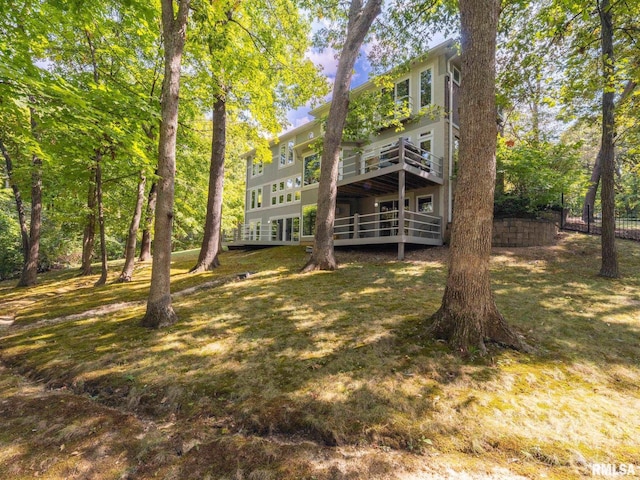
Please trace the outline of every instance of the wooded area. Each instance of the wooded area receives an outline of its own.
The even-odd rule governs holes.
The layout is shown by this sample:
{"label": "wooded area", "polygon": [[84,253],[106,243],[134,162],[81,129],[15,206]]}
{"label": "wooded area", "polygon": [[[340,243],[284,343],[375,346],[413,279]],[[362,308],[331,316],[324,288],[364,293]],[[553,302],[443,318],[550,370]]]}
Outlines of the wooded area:
{"label": "wooded area", "polygon": [[[324,139],[315,249],[306,269],[336,269],[332,240],[339,141],[348,133],[349,82],[363,42],[368,42],[371,60],[378,71],[397,65],[421,52],[435,32],[461,33],[461,56],[473,102],[461,105],[462,129],[457,198],[455,202],[452,248],[467,263],[472,253],[466,246],[485,244],[481,257],[487,261],[492,206],[530,213],[559,205],[561,196],[570,201],[602,204],[602,276],[618,276],[613,222],[616,209],[633,216],[640,208],[638,172],[638,5],[628,2],[554,0],[505,3],[496,22],[487,22],[496,2],[484,2],[465,17],[465,2],[388,2],[354,0],[346,4],[329,1],[184,2],[72,2],[23,0],[6,7],[0,34],[0,131],[4,184],[0,203],[2,279],[20,274],[19,286],[35,285],[39,270],[81,263],[80,274],[91,274],[91,262],[99,258],[102,268],[98,286],[107,280],[107,259],[127,257],[119,281],[131,281],[141,220],[141,259],[149,259],[153,234],[153,272],[145,325],[158,327],[177,320],[170,303],[169,260],[171,251],[200,245],[200,256],[192,272],[216,268],[222,229],[242,221],[245,165],[240,155],[253,146],[258,157],[269,162],[268,140],[283,128],[288,110],[322,98],[329,88],[319,69],[306,56],[310,48],[331,47],[338,53],[338,69]],[[495,157],[495,129],[474,132],[471,126],[494,115],[497,101],[500,136]],[[478,67],[467,66],[474,53],[467,39],[479,35],[473,45],[493,51]],[[472,271],[456,276],[457,255],[452,255],[450,286],[465,289]],[[463,349],[493,336],[481,327],[465,339]],[[480,166],[491,175],[480,183],[476,175],[466,188],[466,176]],[[489,292],[488,276],[482,288],[468,286],[472,303],[479,302],[478,290]],[[474,72],[487,84],[482,93],[475,90]],[[482,151],[468,152],[467,145],[481,146],[481,136],[489,141]],[[472,229],[465,216],[483,221]],[[478,215],[478,205],[486,203],[487,212]],[[601,201],[593,198],[601,182]],[[475,31],[464,26],[479,20]],[[487,105],[483,114],[475,100]],[[312,21],[322,19],[312,32]]]}

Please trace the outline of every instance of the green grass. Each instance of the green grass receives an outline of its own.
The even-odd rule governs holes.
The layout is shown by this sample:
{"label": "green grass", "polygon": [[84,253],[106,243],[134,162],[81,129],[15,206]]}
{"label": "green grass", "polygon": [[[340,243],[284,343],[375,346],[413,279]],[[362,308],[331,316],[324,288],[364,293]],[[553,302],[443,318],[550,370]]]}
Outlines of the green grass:
{"label": "green grass", "polygon": [[[130,420],[130,446],[119,464],[106,462],[96,478],[113,478],[109,472],[135,471],[139,478],[292,478],[401,478],[409,471],[444,472],[446,468],[479,476],[577,478],[589,475],[591,462],[640,464],[640,392],[640,244],[618,241],[623,279],[607,280],[594,275],[599,270],[598,239],[570,234],[557,247],[494,250],[493,285],[500,312],[537,350],[527,355],[493,347],[485,358],[459,359],[445,345],[423,336],[427,318],[439,307],[446,275],[446,249],[409,252],[406,262],[394,261],[392,252],[340,253],[341,268],[336,272],[297,273],[307,258],[303,247],[284,247],[248,252],[225,252],[219,270],[197,275],[186,274],[198,252],[183,252],[174,256],[172,291],[219,279],[226,282],[174,298],[180,322],[165,330],[151,332],[138,326],[145,309],[143,304],[79,320],[33,325],[39,321],[80,312],[109,303],[146,299],[150,266],[142,266],[132,284],[92,288],[95,278],[84,279],[67,272],[44,276],[39,286],[25,291],[0,282],[0,308],[15,316],[17,326],[3,332],[0,359],[11,371],[48,387],[36,395],[8,379],[0,401],[9,402],[63,392],[98,408],[115,407]],[[26,427],[15,419],[0,435],[0,475],[24,479],[39,449],[36,439],[20,433]],[[89,435],[86,430],[60,427],[51,436],[78,443],[76,462],[85,460]],[[38,470],[42,477],[63,478],[60,459]],[[127,424],[110,422],[98,430],[117,430]],[[256,273],[244,281],[233,280],[236,274],[248,271]],[[172,449],[179,437],[185,454],[178,456]]]}

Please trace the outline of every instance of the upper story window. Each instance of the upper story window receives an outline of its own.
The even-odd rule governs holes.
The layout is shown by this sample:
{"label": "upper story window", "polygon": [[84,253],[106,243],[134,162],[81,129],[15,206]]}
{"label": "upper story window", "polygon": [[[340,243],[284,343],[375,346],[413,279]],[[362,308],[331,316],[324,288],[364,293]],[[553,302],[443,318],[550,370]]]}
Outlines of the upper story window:
{"label": "upper story window", "polygon": [[263,174],[264,169],[264,165],[262,161],[258,161],[254,158],[252,158],[251,161],[251,165],[250,169],[251,177],[255,177]]}
{"label": "upper story window", "polygon": [[279,166],[280,168],[288,166],[294,164],[295,160],[294,140],[289,140],[289,141],[280,145],[279,152]]}
{"label": "upper story window", "polygon": [[456,85],[460,85],[461,75],[460,69],[456,68],[458,67],[453,66],[452,69],[453,76],[453,80]]}
{"label": "upper story window", "polygon": [[426,107],[432,104],[432,69],[430,68],[425,70],[420,73],[420,108]]}
{"label": "upper story window", "polygon": [[320,159],[319,154],[315,153],[305,157],[304,160],[303,177],[303,181],[305,186],[314,184],[319,182],[320,176]]}
{"label": "upper story window", "polygon": [[411,79],[407,78],[395,84],[394,97],[395,102],[397,107],[402,108],[410,108],[410,80]]}

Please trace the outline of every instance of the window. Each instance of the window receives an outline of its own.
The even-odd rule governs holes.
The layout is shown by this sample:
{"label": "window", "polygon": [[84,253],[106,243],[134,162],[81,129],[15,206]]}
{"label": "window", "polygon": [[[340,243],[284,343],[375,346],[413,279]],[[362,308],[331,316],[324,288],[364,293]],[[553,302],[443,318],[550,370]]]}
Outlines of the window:
{"label": "window", "polygon": [[420,109],[431,105],[432,101],[432,69],[428,69],[420,72]]}
{"label": "window", "polygon": [[429,169],[433,168],[432,167],[432,144],[433,136],[431,131],[430,131],[419,134],[419,144],[421,151],[421,155],[422,159],[421,163]]}
{"label": "window", "polygon": [[410,108],[410,82],[409,78],[406,79],[395,84],[395,95],[394,97],[395,103],[398,108],[405,109]]}
{"label": "window", "polygon": [[295,162],[294,149],[294,142],[290,140],[287,144],[287,165],[291,165]]}
{"label": "window", "polygon": [[279,150],[279,167],[282,167],[286,166],[286,162],[287,154],[286,144],[281,144]]}
{"label": "window", "polygon": [[253,189],[249,191],[249,205],[251,210],[262,207],[262,187],[258,187],[260,188]]}
{"label": "window", "polygon": [[250,159],[251,165],[251,177],[260,176],[263,172],[263,170],[264,166],[262,161],[258,161],[254,158]]}
{"label": "window", "polygon": [[303,216],[303,236],[312,236],[315,234],[316,226],[317,209],[317,205],[305,205],[302,210]]}
{"label": "window", "polygon": [[292,139],[286,143],[281,144],[279,148],[279,166],[280,168],[291,165],[295,163],[294,141]]}
{"label": "window", "polygon": [[304,167],[303,172],[304,184],[305,186],[314,184],[319,182],[320,174],[320,159],[317,153],[308,156],[304,158]]}
{"label": "window", "polygon": [[296,217],[273,218],[269,220],[271,227],[271,240],[276,241],[285,241],[290,242],[299,240],[300,218],[296,216]]}
{"label": "window", "polygon": [[417,211],[420,213],[433,213],[434,209],[433,208],[433,195],[428,195],[424,196],[417,197]]}
{"label": "window", "polygon": [[454,66],[452,69],[453,76],[453,80],[456,85],[460,85],[461,78],[461,74],[460,70],[456,67]]}
{"label": "window", "polygon": [[295,202],[300,200],[300,193],[298,189],[301,187],[302,177],[300,175],[293,177],[289,177],[271,185],[271,205],[274,206],[279,204]]}

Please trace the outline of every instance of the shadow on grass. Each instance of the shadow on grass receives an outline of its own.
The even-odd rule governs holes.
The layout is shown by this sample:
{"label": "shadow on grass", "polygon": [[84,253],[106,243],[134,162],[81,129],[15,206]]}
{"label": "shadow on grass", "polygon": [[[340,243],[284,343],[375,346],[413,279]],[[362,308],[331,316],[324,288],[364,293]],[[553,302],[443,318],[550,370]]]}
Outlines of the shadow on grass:
{"label": "shadow on grass", "polygon": [[[502,253],[513,264],[499,263],[494,267],[494,290],[502,314],[539,350],[534,356],[493,349],[489,357],[465,362],[450,354],[446,346],[423,337],[424,319],[439,307],[446,271],[442,262],[345,263],[337,273],[295,274],[300,258],[274,264],[264,260],[234,265],[259,272],[247,280],[192,294],[174,302],[181,321],[167,330],[152,333],[137,326],[142,309],[120,312],[104,319],[71,322],[5,336],[0,354],[4,362],[35,379],[87,393],[106,404],[128,409],[157,420],[177,414],[183,421],[216,425],[202,441],[203,451],[223,445],[234,453],[245,440],[261,459],[271,448],[257,439],[226,439],[232,433],[263,436],[274,435],[325,445],[367,445],[418,452],[455,451],[471,454],[519,455],[523,452],[545,450],[533,461],[560,468],[578,468],[571,464],[569,439],[565,445],[555,438],[527,439],[514,420],[510,431],[490,430],[495,412],[526,411],[530,406],[517,403],[525,396],[539,402],[536,390],[558,388],[559,395],[589,388],[590,382],[637,396],[634,386],[640,354],[638,323],[638,277],[609,281],[592,275],[594,245],[580,243],[585,252],[572,253],[571,244],[543,260]],[[640,462],[637,452],[622,447],[615,460]],[[196,466],[205,460],[195,450],[188,453]],[[527,421],[535,426],[548,420],[532,416]],[[202,464],[202,474],[214,467]],[[591,453],[605,455],[594,446]]]}

